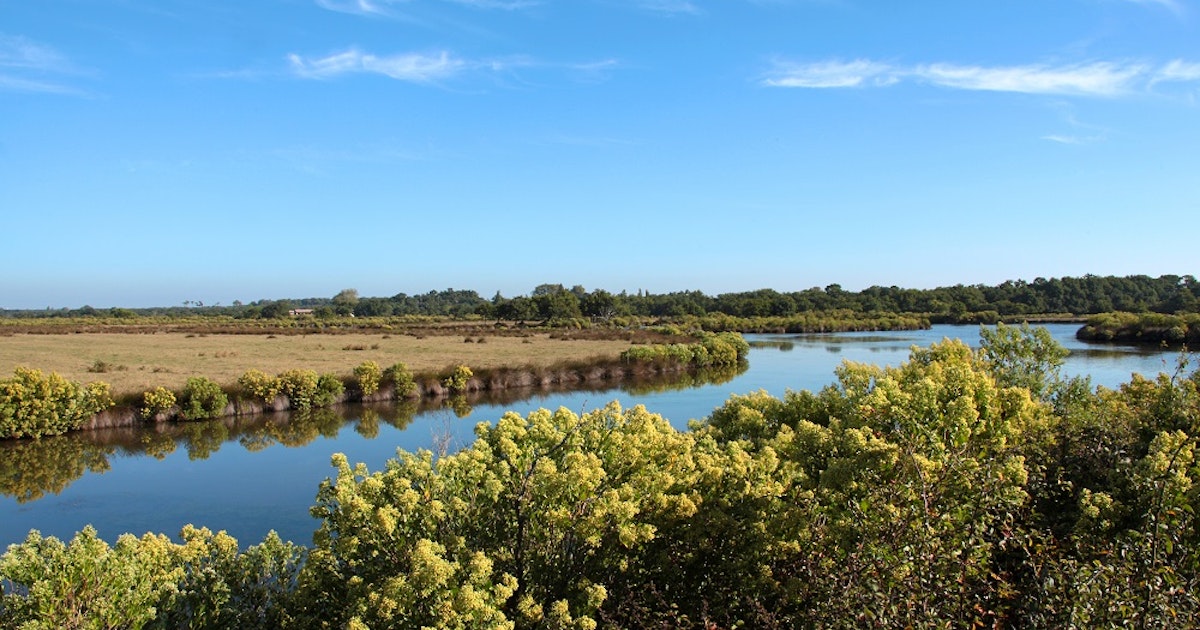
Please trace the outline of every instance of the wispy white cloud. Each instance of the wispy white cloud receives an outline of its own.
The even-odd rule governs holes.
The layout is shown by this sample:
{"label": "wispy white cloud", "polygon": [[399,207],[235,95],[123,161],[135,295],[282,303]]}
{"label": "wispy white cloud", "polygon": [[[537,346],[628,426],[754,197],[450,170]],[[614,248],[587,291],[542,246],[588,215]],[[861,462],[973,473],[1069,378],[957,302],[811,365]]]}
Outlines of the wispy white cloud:
{"label": "wispy white cloud", "polygon": [[607,59],[596,62],[569,64],[567,69],[582,82],[595,84],[607,81],[610,76],[611,71],[619,67],[620,63],[615,59]]}
{"label": "wispy white cloud", "polygon": [[81,94],[81,91],[64,83],[60,79],[63,75],[78,74],[78,69],[63,55],[54,49],[21,36],[12,36],[0,34],[0,90],[26,92],[65,94]]}
{"label": "wispy white cloud", "polygon": [[[288,72],[291,76],[307,79],[324,80],[352,74],[374,74],[412,83],[434,83],[447,80],[463,75],[489,75],[502,81],[514,79],[522,80],[518,73],[523,70],[538,71],[555,71],[569,74],[574,80],[594,83],[605,79],[609,71],[619,65],[614,59],[577,63],[549,62],[522,55],[481,59],[463,59],[447,51],[430,54],[422,53],[408,53],[389,55],[376,55],[353,47],[345,50],[322,56],[306,56],[294,53],[287,55]],[[206,75],[211,78],[233,78],[251,79],[263,76],[257,70]]]}
{"label": "wispy white cloud", "polygon": [[52,48],[37,43],[24,37],[0,35],[0,67],[57,71],[66,69],[69,65],[64,57]]}
{"label": "wispy white cloud", "polygon": [[1042,139],[1062,144],[1074,145],[1085,144],[1086,140],[1080,137],[1055,134],[1042,136]]}
{"label": "wispy white cloud", "polygon": [[764,82],[767,86],[780,87],[817,88],[845,88],[872,85],[888,85],[897,81],[896,70],[889,65],[865,60],[858,60],[846,62],[834,60],[803,64],[794,64],[778,63],[775,71]]}
{"label": "wispy white cloud", "polygon": [[1034,94],[1110,97],[1149,89],[1159,82],[1200,82],[1200,64],[1176,60],[1158,67],[1146,63],[1126,62],[1099,62],[1059,65],[1038,64],[1015,66],[989,66],[942,63],[904,66],[864,60],[846,62],[834,60],[800,64],[778,62],[762,81],[765,86],[803,88],[836,88],[881,87],[909,81],[953,89]]}
{"label": "wispy white cloud", "polygon": [[913,76],[939,86],[959,89],[1044,94],[1064,94],[1106,96],[1113,96],[1130,90],[1136,80],[1145,76],[1147,68],[1139,64],[1125,65],[1109,63],[1093,63],[1055,67],[1036,65],[1000,67],[966,66],[950,64],[936,64],[916,67],[910,72]]}
{"label": "wispy white cloud", "polygon": [[1106,134],[1093,134],[1089,135],[1079,134],[1048,134],[1041,137],[1044,140],[1060,144],[1076,146],[1090,145],[1104,142],[1108,139]]}
{"label": "wispy white cloud", "polygon": [[609,58],[599,61],[571,64],[567,67],[574,70],[584,72],[600,72],[614,68],[620,65],[618,60]]}
{"label": "wispy white cloud", "polygon": [[1170,82],[1193,82],[1200,81],[1200,63],[1191,62],[1187,62],[1180,60],[1173,60],[1158,70],[1151,83]]}
{"label": "wispy white cloud", "polygon": [[1068,99],[1054,99],[1047,104],[1060,115],[1062,126],[1066,127],[1041,136],[1040,139],[1059,144],[1081,146],[1107,142],[1112,129],[1098,125],[1081,121],[1076,115],[1076,106]]}
{"label": "wispy white cloud", "polygon": [[453,76],[468,66],[465,61],[451,57],[447,51],[432,55],[415,53],[379,56],[352,48],[345,51],[314,58],[291,54],[287,57],[294,74],[299,77],[313,79],[326,79],[353,73],[379,74],[394,79],[412,82],[429,82]]}

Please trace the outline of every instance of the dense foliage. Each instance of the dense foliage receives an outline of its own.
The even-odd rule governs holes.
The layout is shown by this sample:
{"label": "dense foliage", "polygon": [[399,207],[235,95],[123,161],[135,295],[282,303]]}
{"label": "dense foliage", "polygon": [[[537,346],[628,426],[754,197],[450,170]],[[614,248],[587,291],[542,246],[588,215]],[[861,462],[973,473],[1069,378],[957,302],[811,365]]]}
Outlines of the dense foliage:
{"label": "dense foliage", "polygon": [[699,368],[727,368],[736,365],[747,358],[750,347],[740,334],[725,332],[726,333],[702,334],[699,341],[692,343],[681,343],[634,346],[621,353],[621,360],[633,363],[647,363],[688,366]]}
{"label": "dense foliage", "polygon": [[160,386],[152,390],[144,392],[141,408],[139,413],[145,419],[153,418],[159,415],[167,414],[175,405],[177,400],[175,395],[172,391]]}
{"label": "dense foliage", "polygon": [[219,384],[206,377],[191,377],[186,381],[181,398],[181,410],[180,414],[184,420],[199,420],[215,418],[225,415],[225,409],[228,403],[228,397]]}
{"label": "dense foliage", "polygon": [[474,445],[448,456],[401,452],[379,472],[334,456],[335,476],[320,485],[313,513],[321,522],[309,550],[288,546],[273,537],[243,553],[224,535],[186,528],[180,545],[158,536],[123,537],[110,549],[88,529],[67,545],[35,534],[0,558],[0,625],[119,627],[540,628],[693,627],[698,628],[1195,627],[1200,610],[1200,484],[1200,371],[1133,379],[1115,391],[1059,375],[1064,351],[1036,329],[999,327],[985,333],[980,351],[954,340],[912,350],[909,361],[894,368],[845,362],[822,391],[738,395],[682,433],[648,410],[615,405],[580,415],[565,409],[506,415],[494,424],[480,423]]}
{"label": "dense foliage", "polygon": [[[315,370],[295,369],[282,372],[276,376],[273,382],[265,380],[257,374],[252,375],[256,381],[246,381],[258,387],[260,397],[271,392],[287,397],[291,409],[304,410],[329,406],[339,399],[344,392],[344,383],[333,374],[318,374]],[[243,375],[244,380],[252,377]]]}
{"label": "dense foliage", "polygon": [[416,393],[417,389],[413,373],[404,362],[398,362],[384,370],[382,377],[384,381],[392,384],[395,390],[395,396],[398,398],[407,398],[412,396]]}
{"label": "dense foliage", "polygon": [[293,592],[303,550],[270,534],[262,543],[239,553],[237,541],[226,534],[186,526],[181,534],[182,543],[173,543],[165,536],[147,534],[140,539],[125,533],[110,547],[89,526],[68,543],[31,533],[23,545],[13,546],[0,560],[0,575],[11,584],[30,585],[26,588],[6,590],[0,604],[0,626],[33,630],[68,628],[279,628]]}
{"label": "dense foliage", "polygon": [[469,383],[474,374],[470,367],[465,365],[456,365],[441,381],[443,387],[451,393],[462,393],[466,391]]}
{"label": "dense foliage", "polygon": [[783,316],[765,316],[743,317],[718,313],[699,316],[684,316],[678,319],[682,325],[693,325],[703,330],[717,332],[768,333],[782,333],[793,334],[865,331],[919,330],[930,328],[930,319],[924,316],[877,312],[869,313],[855,312],[845,308],[829,311],[815,311]]}
{"label": "dense foliage", "polygon": [[471,290],[446,289],[413,296],[401,293],[391,297],[359,297],[355,289],[346,289],[331,298],[268,300],[222,306],[189,301],[182,306],[146,309],[94,309],[0,310],[0,317],[85,317],[127,322],[143,316],[209,315],[243,319],[286,318],[297,312],[320,319],[352,315],[359,317],[482,317],[519,322],[571,322],[586,318],[603,321],[621,317],[666,317],[724,315],[736,318],[792,318],[798,314],[842,311],[858,314],[919,313],[939,322],[968,323],[993,323],[1000,318],[1038,314],[1066,314],[1083,315],[1117,312],[1200,313],[1200,284],[1193,275],[1088,276],[1007,281],[998,285],[959,285],[927,289],[873,286],[858,292],[846,290],[836,284],[789,292],[763,289],[710,296],[699,291],[614,293],[601,289],[588,290],[577,285],[569,289],[560,284],[541,284],[525,296],[505,297],[497,292],[490,301]]}
{"label": "dense foliage", "polygon": [[39,370],[17,367],[12,378],[0,380],[0,439],[56,435],[77,429],[97,413],[113,405],[108,384],[100,382],[81,384],[70,381],[53,372],[47,374]]}
{"label": "dense foliage", "polygon": [[354,368],[354,379],[359,391],[363,395],[371,395],[378,391],[383,378],[383,370],[376,362],[367,360]]}
{"label": "dense foliage", "polygon": [[1154,313],[1137,314],[1121,312],[1096,315],[1089,318],[1086,324],[1076,335],[1081,339],[1095,341],[1113,341],[1131,343],[1160,343],[1172,345],[1187,344],[1200,344],[1200,314],[1169,315]]}

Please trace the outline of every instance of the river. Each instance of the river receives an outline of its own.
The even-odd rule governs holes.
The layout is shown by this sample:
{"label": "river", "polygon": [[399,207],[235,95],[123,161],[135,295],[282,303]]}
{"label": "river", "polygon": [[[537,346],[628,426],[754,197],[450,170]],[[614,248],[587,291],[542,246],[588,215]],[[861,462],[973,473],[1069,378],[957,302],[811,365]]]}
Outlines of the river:
{"label": "river", "polygon": [[[534,409],[566,407],[578,413],[618,400],[625,408],[639,403],[670,420],[676,428],[685,429],[689,420],[705,417],[730,396],[762,389],[779,397],[787,390],[817,390],[835,380],[833,370],[844,360],[894,366],[905,360],[912,345],[925,346],[945,338],[960,338],[978,346],[978,327],[939,325],[924,331],[806,335],[747,335],[752,344],[747,370],[709,382],[679,384],[666,390],[641,387],[534,395],[518,401],[416,412],[402,405],[352,406],[298,417],[276,416],[93,435],[82,434],[22,443],[0,443],[0,548],[24,539],[30,528],[65,540],[90,522],[110,542],[122,533],[165,533],[175,537],[185,523],[228,531],[244,546],[257,543],[273,528],[286,540],[308,545],[318,522],[307,514],[320,482],[331,475],[330,456],[338,451],[376,471],[399,449],[457,448],[470,443],[476,423],[494,421],[509,409],[525,415]],[[1117,387],[1136,372],[1149,375],[1174,371],[1179,352],[1123,346],[1085,344],[1074,339],[1077,324],[1051,324],[1046,326],[1058,341],[1071,350],[1064,369],[1068,375],[1090,376],[1094,385]]]}

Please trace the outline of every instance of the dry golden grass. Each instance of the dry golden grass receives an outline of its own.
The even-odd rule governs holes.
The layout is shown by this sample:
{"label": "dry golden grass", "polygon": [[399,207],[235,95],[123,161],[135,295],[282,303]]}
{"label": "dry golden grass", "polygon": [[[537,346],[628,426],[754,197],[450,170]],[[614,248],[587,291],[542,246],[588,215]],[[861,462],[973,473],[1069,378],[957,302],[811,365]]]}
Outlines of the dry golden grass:
{"label": "dry golden grass", "polygon": [[[415,336],[383,333],[287,335],[160,333],[156,334],[85,333],[62,334],[16,334],[0,337],[0,379],[9,377],[17,365],[55,372],[77,382],[105,381],[111,385],[115,396],[136,395],[160,385],[178,392],[190,376],[205,376],[225,385],[233,384],[246,370],[257,369],[272,375],[290,369],[308,369],[347,377],[362,362],[370,359],[385,368],[397,362],[405,362],[413,372],[427,372],[462,363],[476,369],[526,365],[543,366],[598,357],[615,358],[631,344],[628,340],[552,339],[545,333],[515,336],[470,337],[473,342],[467,343],[464,336]],[[94,371],[99,362],[108,365],[104,372]]]}

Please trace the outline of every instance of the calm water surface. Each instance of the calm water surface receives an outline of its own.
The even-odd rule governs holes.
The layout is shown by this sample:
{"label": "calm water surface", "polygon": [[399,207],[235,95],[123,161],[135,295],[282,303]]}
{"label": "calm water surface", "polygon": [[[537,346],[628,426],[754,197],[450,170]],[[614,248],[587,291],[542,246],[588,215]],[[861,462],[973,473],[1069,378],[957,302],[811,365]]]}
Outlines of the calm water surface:
{"label": "calm water surface", "polygon": [[[176,534],[187,523],[228,531],[244,545],[256,544],[272,528],[286,539],[308,545],[317,522],[307,514],[320,482],[331,475],[330,456],[338,451],[376,471],[400,448],[411,451],[446,442],[451,449],[471,443],[475,424],[493,421],[509,410],[524,414],[536,409],[565,407],[580,413],[616,400],[626,407],[641,403],[683,430],[690,419],[704,418],[731,395],[763,389],[778,397],[788,390],[816,390],[834,381],[833,370],[844,360],[894,366],[906,360],[912,345],[926,346],[944,338],[959,338],[978,346],[977,326],[935,326],[932,330],[894,333],[854,333],[819,335],[748,335],[752,345],[747,371],[714,382],[677,385],[675,389],[651,391],[644,387],[536,395],[520,401],[414,413],[402,406],[352,407],[296,418],[283,414],[271,417],[90,436],[70,436],[28,444],[0,444],[0,548],[22,540],[31,529],[66,539],[90,522],[110,542],[123,532]],[[1068,375],[1089,375],[1094,385],[1116,387],[1136,372],[1149,375],[1173,371],[1179,353],[1124,346],[1092,346],[1073,339],[1077,324],[1053,324],[1046,326],[1072,353],[1065,364]]]}

